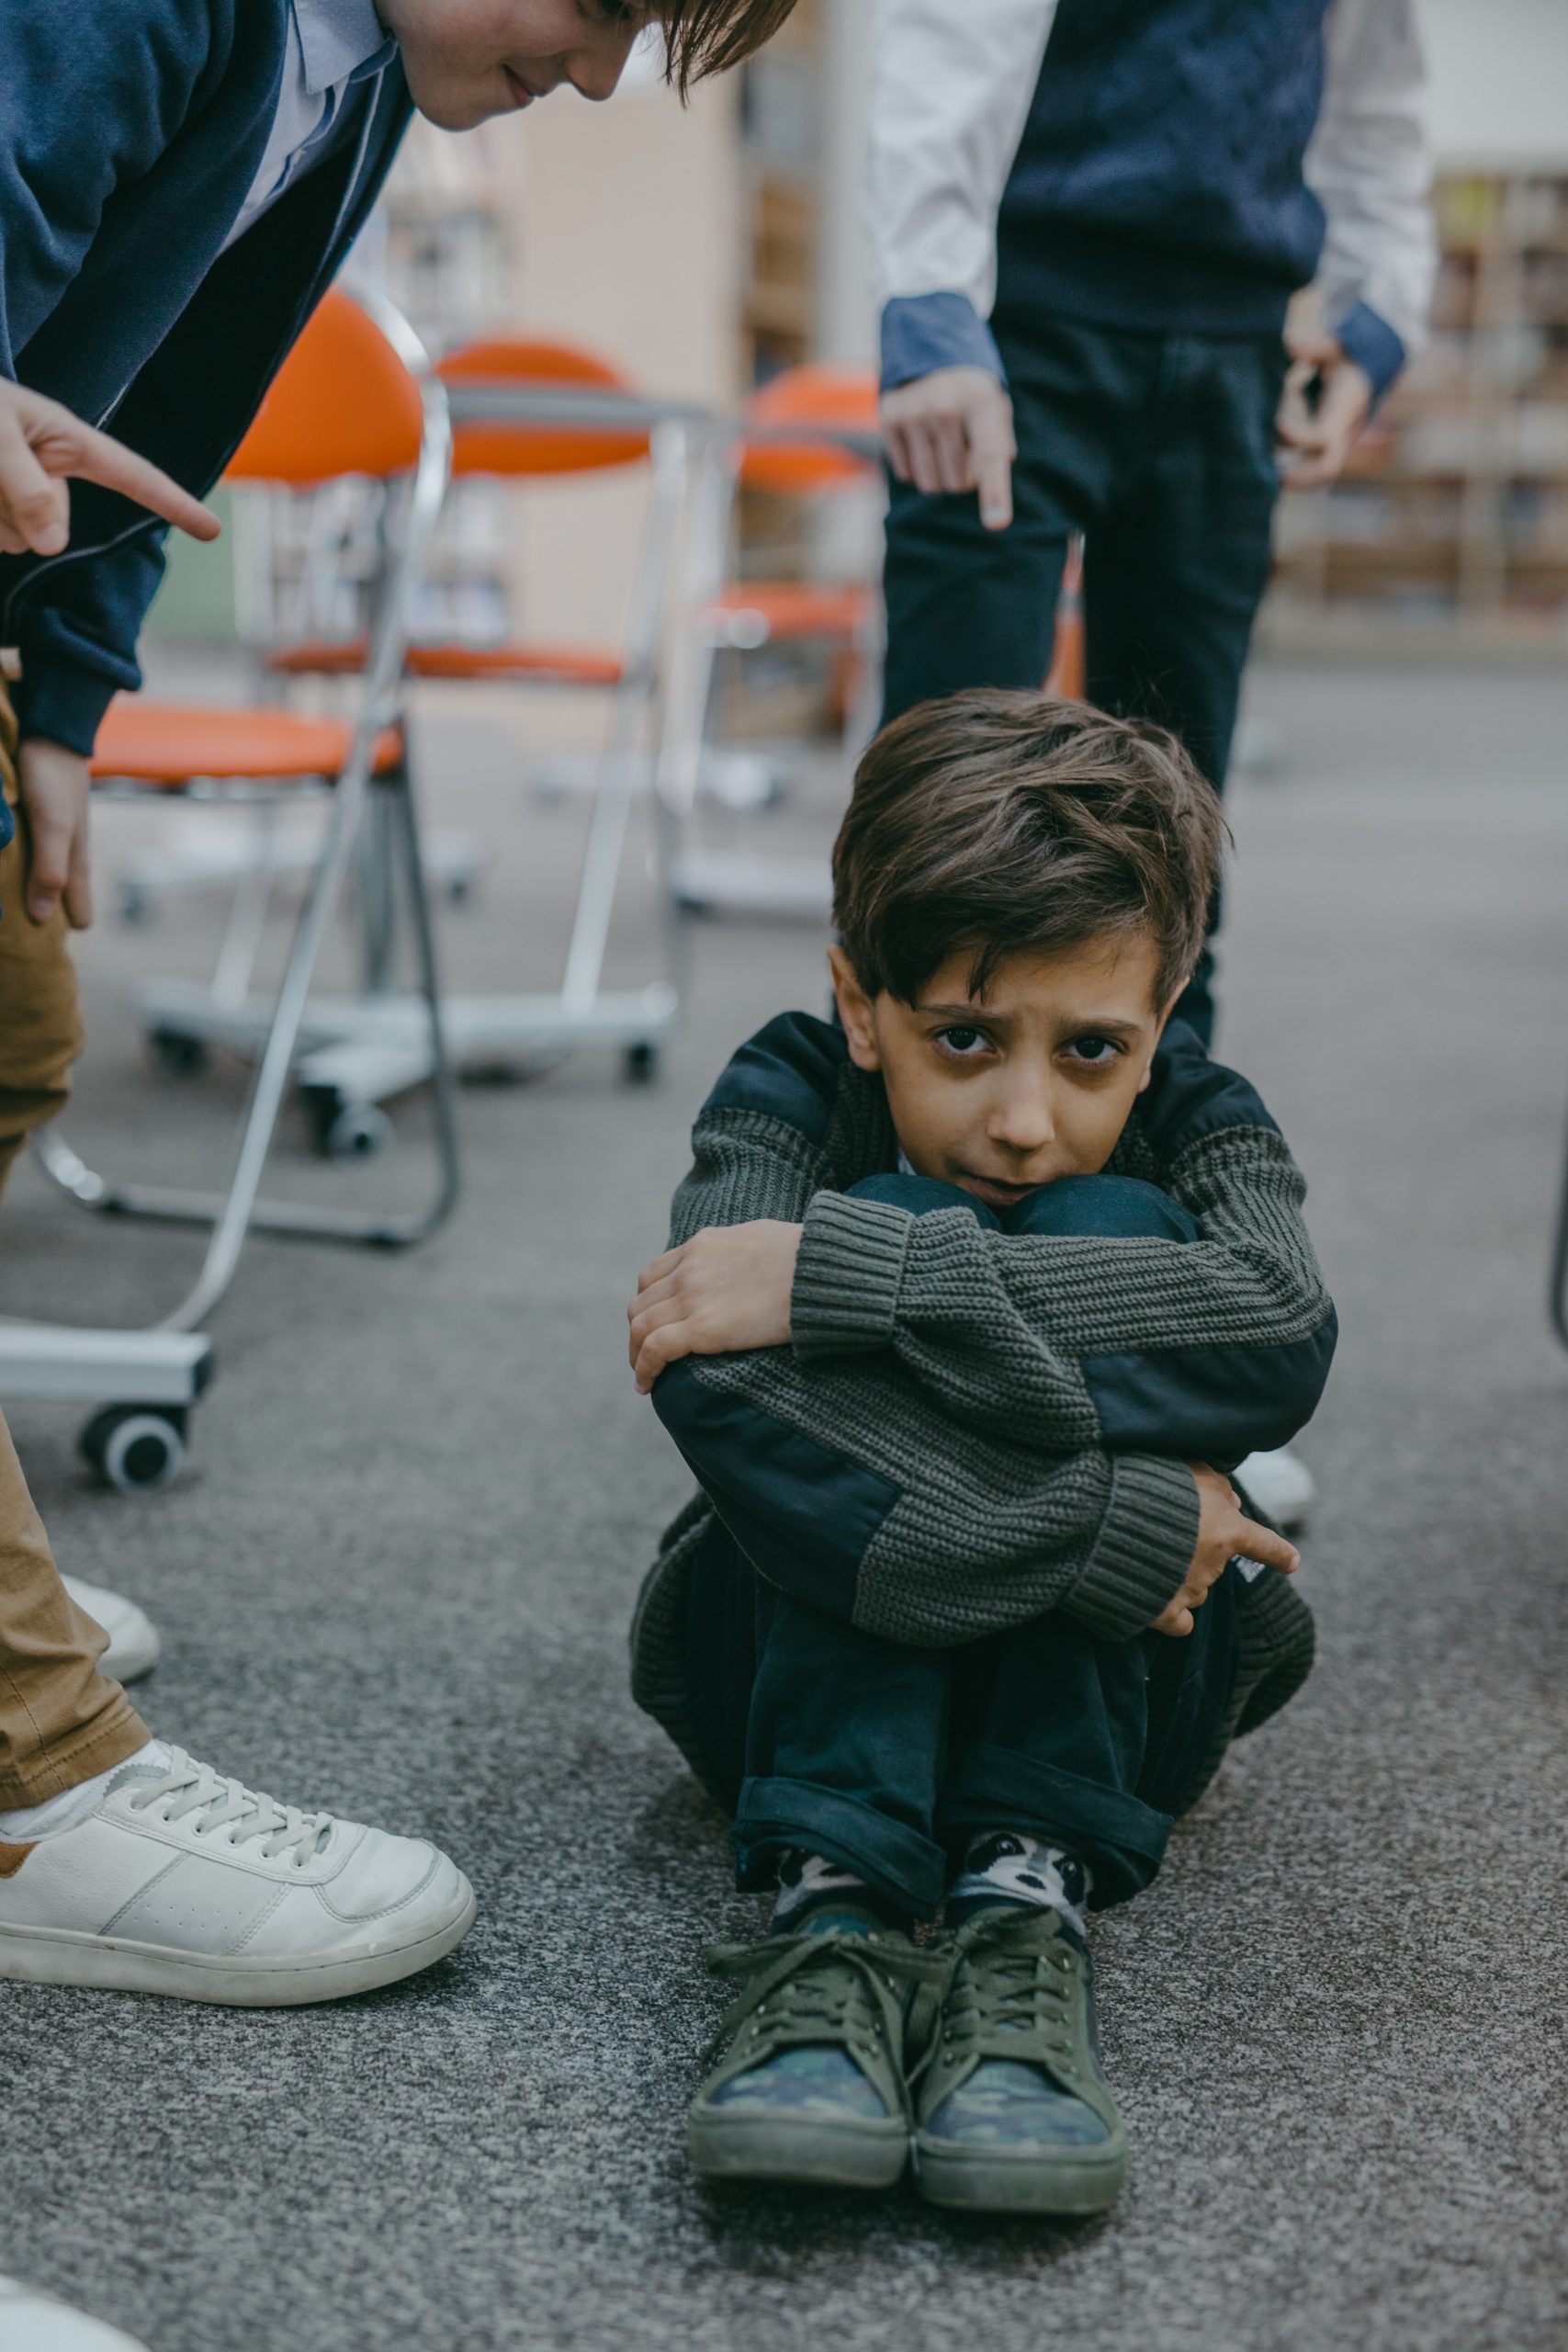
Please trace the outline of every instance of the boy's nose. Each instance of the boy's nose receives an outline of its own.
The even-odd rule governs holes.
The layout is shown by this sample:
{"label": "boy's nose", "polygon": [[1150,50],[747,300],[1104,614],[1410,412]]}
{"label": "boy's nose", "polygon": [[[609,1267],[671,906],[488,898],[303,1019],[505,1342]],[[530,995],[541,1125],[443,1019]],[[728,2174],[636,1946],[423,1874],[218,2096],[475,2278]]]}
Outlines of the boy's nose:
{"label": "boy's nose", "polygon": [[1010,1152],[1020,1155],[1032,1154],[1049,1146],[1055,1139],[1049,1091],[1044,1086],[1022,1085],[1010,1089],[996,1107],[989,1124],[990,1140]]}
{"label": "boy's nose", "polygon": [[604,40],[575,53],[569,70],[569,77],[579,94],[592,101],[607,100],[617,87],[638,31],[635,29],[606,35]]}

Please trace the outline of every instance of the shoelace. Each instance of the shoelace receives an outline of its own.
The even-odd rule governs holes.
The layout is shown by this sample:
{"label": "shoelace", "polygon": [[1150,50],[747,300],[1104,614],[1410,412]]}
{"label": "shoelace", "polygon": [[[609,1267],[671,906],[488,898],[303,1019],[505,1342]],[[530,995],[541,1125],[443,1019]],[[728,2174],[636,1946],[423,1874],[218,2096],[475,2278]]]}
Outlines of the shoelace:
{"label": "shoelace", "polygon": [[166,1820],[175,1821],[196,1812],[204,1817],[192,1825],[194,1835],[206,1836],[226,1828],[229,1842],[237,1847],[255,1838],[263,1838],[262,1856],[270,1860],[293,1849],[292,1866],[300,1869],[324,1847],[334,1825],[333,1815],[285,1806],[173,1748],[169,1770],[141,1786],[129,1799],[130,1809],[141,1812],[159,1807]]}
{"label": "shoelace", "polygon": [[737,2071],[759,2064],[781,2047],[822,2043],[844,2047],[861,2063],[874,2062],[880,2047],[897,2054],[905,2028],[904,1988],[913,1987],[916,2001],[909,2030],[922,2040],[935,2018],[944,1970],[934,1955],[900,1944],[837,1931],[772,1938],[752,1944],[712,1947],[706,1958],[715,1973],[748,1980],[715,2032],[708,2057],[716,2059],[744,2023],[751,2028]]}
{"label": "shoelace", "polygon": [[944,1956],[947,1992],[942,2007],[941,2035],[930,2041],[913,2073],[917,2077],[934,2061],[939,2049],[951,2065],[962,2065],[971,2058],[1010,2058],[1053,2066],[1073,2066],[1076,2055],[1072,2029],[1073,1967],[1065,1938],[1055,1937],[1042,1950],[1039,1913],[1021,1908],[1014,1918],[983,1913],[958,1929]]}

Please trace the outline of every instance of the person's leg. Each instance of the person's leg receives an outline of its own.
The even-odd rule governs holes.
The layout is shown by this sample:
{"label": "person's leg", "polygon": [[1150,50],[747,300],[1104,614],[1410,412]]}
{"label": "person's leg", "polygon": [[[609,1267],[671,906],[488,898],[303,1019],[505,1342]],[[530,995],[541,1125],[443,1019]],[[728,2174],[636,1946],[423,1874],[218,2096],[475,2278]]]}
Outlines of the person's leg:
{"label": "person's leg", "polygon": [[732,1803],[739,1883],[776,1891],[768,1937],[759,1944],[715,1949],[709,1962],[738,1986],[716,2059],[693,2101],[686,2135],[692,2161],[705,2175],[867,2188],[889,2186],[905,2169],[909,2123],[904,2047],[908,1994],[926,1970],[904,1929],[908,1915],[934,1909],[944,1880],[943,1853],[931,1835],[947,1712],[945,1657],[895,1649],[766,1585],[716,1520],[695,1535],[685,1566],[685,1702],[678,1709],[683,1743],[713,1787]]}
{"label": "person's leg", "polygon": [[96,1668],[107,1636],[72,1600],[62,1582],[4,1420],[0,1418],[0,1813],[38,1806],[122,1762],[146,1745],[149,1734],[118,1685],[106,1679]]}
{"label": "person's leg", "polygon": [[[1286,360],[1275,338],[1156,337],[1160,357],[1143,413],[1125,414],[1115,491],[1088,537],[1084,591],[1088,697],[1113,714],[1153,718],[1171,728],[1216,789],[1224,786],[1252,625],[1269,579],[1272,517],[1278,489],[1272,427]],[[1208,1044],[1213,1027],[1213,960],[1208,953],[1178,1009]]]}
{"label": "person's leg", "polygon": [[[107,1637],[71,1600],[62,1582],[7,1431],[0,1420],[0,1812],[38,1805],[123,1760],[146,1743],[148,1734],[118,1687],[96,1670]],[[43,925],[33,923],[25,908],[28,832],[17,806],[16,717],[0,684],[0,786],[17,818],[17,837],[0,854],[0,1190],[31,1132],[62,1108],[82,1037],[75,977],[62,910]]]}
{"label": "person's leg", "polygon": [[0,1192],[32,1132],[60,1113],[68,1098],[71,1068],[82,1050],[83,1033],[75,973],[62,907],[44,924],[34,923],[26,910],[26,888],[29,846],[26,819],[19,808],[15,769],[16,723],[8,698],[0,684],[0,786],[17,816],[17,836],[0,854]]}
{"label": "person's leg", "polygon": [[850,1873],[899,1914],[928,1917],[940,1905],[946,1880],[945,1855],[933,1832],[946,1745],[951,1654],[889,1644],[757,1581],[757,1661],[748,1721],[745,1777],[739,1794],[732,1837],[742,1886],[773,1886],[781,1857],[792,1853],[820,1857]]}
{"label": "person's leg", "polygon": [[1069,535],[1095,516],[1111,483],[1116,415],[1137,390],[1123,352],[1094,327],[998,315],[994,324],[1013,401],[1018,456],[1013,473],[1015,517],[1004,533],[983,528],[975,494],[926,497],[908,484],[891,482],[885,573],[887,632],[884,724],[920,701],[971,686],[1041,687],[1050,666],[1055,612]]}

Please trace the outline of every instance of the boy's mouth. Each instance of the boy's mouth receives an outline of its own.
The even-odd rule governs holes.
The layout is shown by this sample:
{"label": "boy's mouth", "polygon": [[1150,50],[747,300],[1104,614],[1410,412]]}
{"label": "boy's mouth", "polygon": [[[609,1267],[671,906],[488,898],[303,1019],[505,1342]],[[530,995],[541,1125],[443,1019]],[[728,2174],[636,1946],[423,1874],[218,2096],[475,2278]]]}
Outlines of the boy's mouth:
{"label": "boy's mouth", "polygon": [[502,64],[502,72],[512,96],[514,107],[519,110],[532,104],[538,94],[509,65]]}
{"label": "boy's mouth", "polygon": [[962,1179],[963,1185],[987,1204],[996,1208],[1012,1207],[1040,1188],[1040,1183],[1015,1184],[976,1175],[965,1170]]}

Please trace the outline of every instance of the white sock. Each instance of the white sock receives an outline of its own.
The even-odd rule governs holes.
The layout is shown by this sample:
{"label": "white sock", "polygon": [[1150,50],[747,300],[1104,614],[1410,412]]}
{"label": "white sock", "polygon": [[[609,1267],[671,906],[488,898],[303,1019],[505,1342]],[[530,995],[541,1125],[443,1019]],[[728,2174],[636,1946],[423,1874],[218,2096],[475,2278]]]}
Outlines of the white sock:
{"label": "white sock", "polygon": [[834,1895],[864,1899],[869,1892],[864,1882],[840,1865],[823,1857],[792,1849],[781,1856],[777,1874],[777,1890],[770,1924],[770,1933],[788,1932],[806,1914]]}
{"label": "white sock", "polygon": [[966,1907],[987,1901],[1005,1901],[1056,1909],[1081,1937],[1085,1932],[1083,1911],[1091,1883],[1088,1868],[1069,1853],[1023,1833],[987,1831],[973,1836],[966,1850],[964,1869],[948,1895],[948,1917],[952,1918],[954,1905]]}
{"label": "white sock", "polygon": [[151,1776],[168,1770],[172,1759],[166,1748],[154,1738],[129,1758],[39,1805],[0,1812],[0,1841],[21,1845],[73,1826],[93,1812],[117,1780],[125,1775]]}

